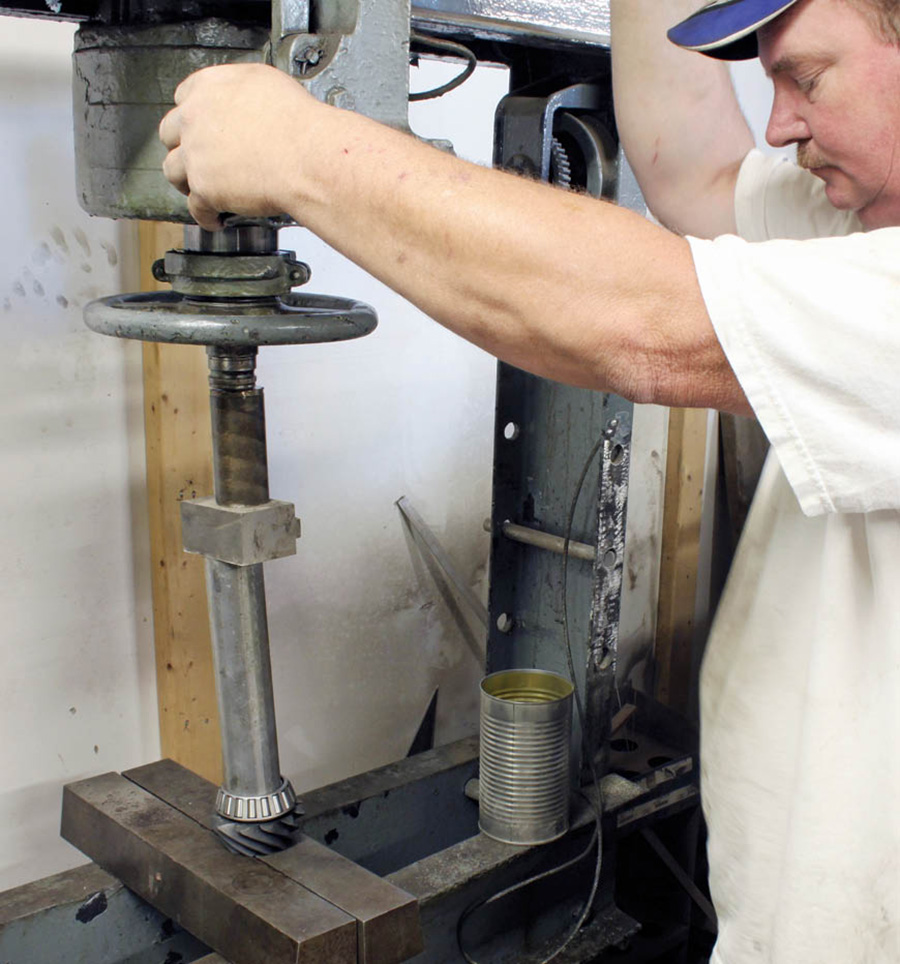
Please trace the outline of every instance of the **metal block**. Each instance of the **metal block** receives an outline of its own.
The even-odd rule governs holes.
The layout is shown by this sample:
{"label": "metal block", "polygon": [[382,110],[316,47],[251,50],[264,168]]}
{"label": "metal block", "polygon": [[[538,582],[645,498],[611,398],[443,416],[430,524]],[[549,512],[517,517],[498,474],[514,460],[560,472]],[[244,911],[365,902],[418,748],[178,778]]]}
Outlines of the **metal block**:
{"label": "metal block", "polygon": [[357,960],[357,929],[355,919],[261,861],[240,857],[225,850],[213,833],[118,774],[112,773],[66,786],[64,793],[61,835],[146,900],[226,958],[244,964],[354,964]]}
{"label": "metal block", "polygon": [[237,566],[248,566],[296,554],[296,541],[300,534],[300,522],[295,517],[294,504],[278,500],[272,500],[257,506],[219,505],[213,497],[205,497],[181,502],[182,536],[185,551],[200,554]]}
{"label": "metal block", "polygon": [[409,894],[309,837],[303,835],[295,846],[265,859],[267,863],[292,879],[298,881],[356,918],[358,931],[358,959],[361,964],[393,964],[407,960],[423,950],[424,945],[417,900]]}
{"label": "metal block", "polygon": [[[393,964],[409,959],[424,948],[417,899],[308,836],[301,836],[293,848],[258,859],[353,916],[357,922],[358,961],[362,964]],[[166,803],[205,826],[211,826],[217,787],[169,759],[157,763],[127,771],[125,776]]]}

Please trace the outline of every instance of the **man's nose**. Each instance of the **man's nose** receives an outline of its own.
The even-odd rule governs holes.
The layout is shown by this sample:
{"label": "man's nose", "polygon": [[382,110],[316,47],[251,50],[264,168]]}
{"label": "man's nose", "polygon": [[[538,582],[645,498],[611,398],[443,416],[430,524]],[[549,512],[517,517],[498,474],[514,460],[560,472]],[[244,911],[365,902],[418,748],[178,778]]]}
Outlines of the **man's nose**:
{"label": "man's nose", "polygon": [[783,147],[809,139],[810,135],[809,128],[803,116],[789,98],[780,95],[776,92],[772,107],[766,131],[766,140],[772,147]]}

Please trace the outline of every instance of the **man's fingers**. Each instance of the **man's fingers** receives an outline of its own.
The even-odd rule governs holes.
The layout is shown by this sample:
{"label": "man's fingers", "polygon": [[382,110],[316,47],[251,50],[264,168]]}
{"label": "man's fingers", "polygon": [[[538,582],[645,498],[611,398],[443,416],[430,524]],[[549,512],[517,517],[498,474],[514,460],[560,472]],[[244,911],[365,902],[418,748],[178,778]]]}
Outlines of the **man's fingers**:
{"label": "man's fingers", "polygon": [[158,134],[159,138],[166,147],[171,150],[179,146],[181,138],[181,123],[182,119],[180,109],[174,108],[167,113],[161,121],[158,130]]}
{"label": "man's fingers", "polygon": [[192,194],[186,172],[182,147],[175,147],[166,157],[163,162],[162,169],[165,176],[178,190],[188,198],[188,208],[195,221],[203,228],[211,231],[220,230],[223,226],[219,213],[207,203],[197,194]]}
{"label": "man's fingers", "polygon": [[221,230],[224,226],[218,212],[200,199],[195,196],[189,196],[188,201],[188,208],[191,215],[200,227],[208,231],[216,231]]}
{"label": "man's fingers", "polygon": [[181,147],[176,147],[168,153],[163,162],[162,169],[165,176],[182,194],[189,195],[190,191],[183,155]]}
{"label": "man's fingers", "polygon": [[187,77],[179,84],[174,93],[174,102],[177,107],[185,100],[194,84],[196,72]]}

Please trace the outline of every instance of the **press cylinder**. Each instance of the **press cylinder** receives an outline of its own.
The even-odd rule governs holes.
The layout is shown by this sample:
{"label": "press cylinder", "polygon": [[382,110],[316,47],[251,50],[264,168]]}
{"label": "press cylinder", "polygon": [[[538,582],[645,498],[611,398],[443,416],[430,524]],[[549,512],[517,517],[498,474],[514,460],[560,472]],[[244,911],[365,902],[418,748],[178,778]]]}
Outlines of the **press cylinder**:
{"label": "press cylinder", "polygon": [[497,672],[488,676],[481,682],[480,729],[479,825],[482,832],[495,839],[512,844],[542,844],[562,836],[568,830],[570,797],[570,758],[573,685],[561,676],[543,670],[520,669]]}

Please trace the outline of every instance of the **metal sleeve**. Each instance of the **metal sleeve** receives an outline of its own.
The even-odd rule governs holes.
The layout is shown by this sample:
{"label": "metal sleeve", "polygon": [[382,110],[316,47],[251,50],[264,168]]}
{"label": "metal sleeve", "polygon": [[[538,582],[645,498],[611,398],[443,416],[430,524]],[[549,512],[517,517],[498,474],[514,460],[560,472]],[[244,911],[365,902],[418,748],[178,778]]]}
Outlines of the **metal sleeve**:
{"label": "metal sleeve", "polygon": [[272,793],[278,789],[282,782],[279,767],[262,564],[240,567],[206,557],[207,583],[224,764],[224,788],[231,793],[251,796]]}
{"label": "metal sleeve", "polygon": [[260,387],[249,391],[236,392],[213,389],[210,394],[215,492],[217,502],[224,505],[257,505],[268,501],[269,497],[263,392]]}

